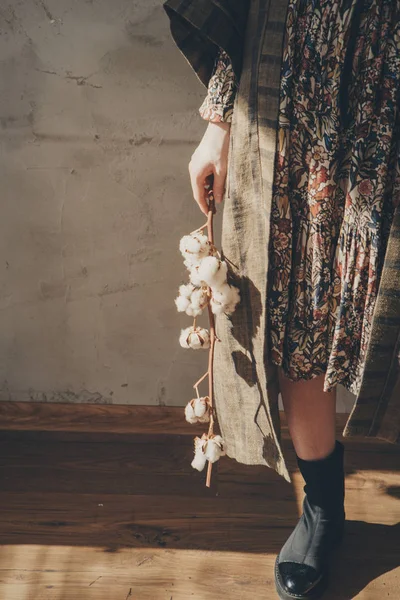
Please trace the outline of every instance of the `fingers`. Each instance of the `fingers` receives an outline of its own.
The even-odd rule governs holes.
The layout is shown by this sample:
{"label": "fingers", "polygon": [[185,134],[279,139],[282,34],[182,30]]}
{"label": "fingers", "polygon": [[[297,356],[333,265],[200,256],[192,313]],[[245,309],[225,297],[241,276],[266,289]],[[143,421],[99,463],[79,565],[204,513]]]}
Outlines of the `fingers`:
{"label": "fingers", "polygon": [[204,186],[207,184],[206,178],[213,172],[208,168],[196,173],[193,167],[193,163],[189,163],[189,167],[190,179],[194,198],[202,212],[207,216],[208,210],[207,195],[207,191]]}
{"label": "fingers", "polygon": [[199,166],[197,161],[192,159],[189,164],[189,171],[191,184],[194,198],[202,212],[207,216],[208,210],[208,192],[211,184],[214,198],[217,203],[222,203],[225,189],[225,184],[227,172],[223,165],[210,162],[205,166]]}
{"label": "fingers", "polygon": [[214,174],[213,187],[213,193],[216,203],[221,203],[223,199],[225,186],[226,174],[221,172],[216,171]]}

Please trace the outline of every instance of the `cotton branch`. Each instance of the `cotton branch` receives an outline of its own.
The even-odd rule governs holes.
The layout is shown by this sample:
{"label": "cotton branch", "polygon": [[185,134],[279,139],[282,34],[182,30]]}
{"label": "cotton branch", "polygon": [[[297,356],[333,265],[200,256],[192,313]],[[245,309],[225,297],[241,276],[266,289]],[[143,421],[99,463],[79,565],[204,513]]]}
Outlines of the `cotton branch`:
{"label": "cotton branch", "polygon": [[[228,264],[221,257],[214,244],[213,217],[215,213],[215,204],[212,189],[208,193],[208,206],[207,223],[182,238],[180,242],[180,250],[184,258],[184,263],[190,273],[190,282],[186,285],[180,285],[179,295],[175,300],[178,311],[193,317],[193,326],[181,330],[180,341],[181,347],[195,349],[208,349],[208,369],[193,386],[196,391],[196,397],[189,402],[185,409],[186,420],[190,423],[209,423],[208,433],[194,439],[195,456],[192,462],[192,468],[202,471],[208,461],[206,486],[211,487],[212,464],[225,454],[223,440],[220,435],[214,435],[215,416],[214,399],[214,354],[216,341],[220,342],[216,335],[215,322],[215,315],[224,314],[231,315],[240,300],[239,290],[227,283]],[[207,307],[209,322],[209,330],[197,326],[196,317],[202,314],[204,308]],[[208,377],[208,396],[201,397],[198,389],[200,384]],[[207,235],[203,234],[206,228]]]}

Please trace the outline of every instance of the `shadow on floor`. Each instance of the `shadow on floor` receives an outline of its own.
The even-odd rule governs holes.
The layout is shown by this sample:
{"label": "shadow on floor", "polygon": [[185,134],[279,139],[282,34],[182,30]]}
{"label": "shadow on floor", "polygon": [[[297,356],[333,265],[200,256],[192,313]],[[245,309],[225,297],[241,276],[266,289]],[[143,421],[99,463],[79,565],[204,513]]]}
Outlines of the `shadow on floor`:
{"label": "shadow on floor", "polygon": [[[228,459],[222,460],[215,471],[211,490],[205,487],[205,473],[200,474],[191,468],[192,440],[186,436],[87,436],[0,432],[0,534],[3,544],[29,544],[97,547],[105,552],[116,552],[125,547],[214,551],[276,555],[289,535],[298,518],[296,495],[302,495],[302,484],[297,480],[295,489],[270,469],[263,467],[246,467]],[[325,600],[351,600],[372,581],[400,566],[400,524],[392,526],[353,520],[347,522],[346,536],[332,567],[330,591]],[[386,501],[393,515],[393,502],[400,498],[400,486],[396,477],[399,470],[399,454],[393,446],[349,443],[347,457],[347,475],[363,474],[353,480],[348,492],[354,511],[361,501],[360,516],[368,515],[369,503],[374,503],[373,515],[381,514],[384,522]],[[295,471],[295,459],[289,443],[284,441],[290,470]]]}
{"label": "shadow on floor", "polygon": [[[324,599],[329,600],[352,600],[370,583],[382,575],[400,567],[400,522],[392,526],[355,521],[346,521],[346,533],[341,547],[337,552],[332,565],[330,580],[330,588]],[[399,583],[399,597],[400,595],[400,581]]]}

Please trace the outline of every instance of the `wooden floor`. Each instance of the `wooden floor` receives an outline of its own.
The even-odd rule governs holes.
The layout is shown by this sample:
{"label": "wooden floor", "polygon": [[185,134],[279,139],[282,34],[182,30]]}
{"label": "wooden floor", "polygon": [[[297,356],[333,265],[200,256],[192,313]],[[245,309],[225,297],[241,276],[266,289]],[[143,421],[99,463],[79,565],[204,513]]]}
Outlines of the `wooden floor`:
{"label": "wooden floor", "polygon": [[[293,474],[294,488],[270,470],[262,467],[246,467],[224,457],[214,473],[212,489],[204,486],[205,475],[191,469],[192,436],[76,434],[76,433],[17,432],[0,432],[0,542],[0,600],[260,600],[276,598],[273,580],[273,564],[277,553],[297,521],[303,483],[295,469],[294,455],[286,434],[284,443]],[[346,462],[347,476],[347,534],[340,555],[335,558],[330,592],[326,600],[400,600],[400,453],[398,447],[376,442],[347,442]]]}

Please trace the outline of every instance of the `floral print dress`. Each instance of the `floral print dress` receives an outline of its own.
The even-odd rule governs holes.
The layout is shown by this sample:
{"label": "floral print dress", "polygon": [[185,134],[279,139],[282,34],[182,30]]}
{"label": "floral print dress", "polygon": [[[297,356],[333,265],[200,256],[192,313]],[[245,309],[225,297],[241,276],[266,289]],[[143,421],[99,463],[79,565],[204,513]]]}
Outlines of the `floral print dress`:
{"label": "floral print dress", "polygon": [[[289,4],[282,62],[279,115],[271,224],[268,303],[270,361],[282,368],[290,380],[309,379],[325,372],[324,390],[328,391],[340,383],[355,394],[359,389],[382,267],[394,210],[400,199],[400,4],[393,0],[291,0]],[[220,49],[210,82],[208,94],[199,110],[202,118],[218,121],[231,121],[236,84],[228,56]]]}

